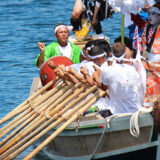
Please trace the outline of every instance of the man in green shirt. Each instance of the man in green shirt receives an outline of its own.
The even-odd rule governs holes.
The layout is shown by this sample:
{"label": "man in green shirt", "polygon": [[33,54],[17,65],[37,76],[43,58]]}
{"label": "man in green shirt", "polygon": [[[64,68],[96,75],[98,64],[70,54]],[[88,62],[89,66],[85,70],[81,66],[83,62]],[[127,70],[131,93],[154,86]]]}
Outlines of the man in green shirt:
{"label": "man in green shirt", "polygon": [[39,68],[41,68],[42,64],[48,59],[51,57],[59,55],[68,57],[70,59],[74,62],[72,63],[80,63],[80,57],[81,49],[79,47],[68,41],[69,33],[69,27],[63,23],[59,23],[61,24],[56,25],[54,29],[55,35],[55,36],[57,39],[57,41],[50,44],[45,47],[45,43],[39,42],[38,43],[39,49],[40,47],[40,52],[37,57],[35,61],[35,65]]}

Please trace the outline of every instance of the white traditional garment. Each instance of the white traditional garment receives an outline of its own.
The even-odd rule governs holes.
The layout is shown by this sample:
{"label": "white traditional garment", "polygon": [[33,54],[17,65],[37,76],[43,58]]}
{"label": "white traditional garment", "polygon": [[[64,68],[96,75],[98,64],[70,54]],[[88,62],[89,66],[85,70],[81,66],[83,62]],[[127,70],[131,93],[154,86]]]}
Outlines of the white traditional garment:
{"label": "white traditional garment", "polygon": [[[76,72],[80,73],[80,68],[83,66],[86,68],[90,76],[92,76],[92,73],[95,71],[93,67],[94,64],[97,68],[101,68],[100,67],[91,61],[84,60],[79,64],[74,64],[70,66],[73,67],[76,71]],[[89,107],[96,106],[97,106],[99,110],[99,111],[107,109],[111,109],[109,110],[113,109],[110,107],[110,102],[108,97],[104,98],[101,98],[97,101],[91,106]],[[107,61],[105,62],[100,66],[106,68],[108,65]],[[93,94],[88,95],[87,97],[91,95]]]}
{"label": "white traditional garment", "polygon": [[71,56],[72,49],[70,43],[67,43],[67,46],[63,47],[59,45],[59,47],[61,55],[66,57],[70,58]]}
{"label": "white traditional garment", "polygon": [[122,64],[116,63],[112,66],[109,66],[103,70],[102,71],[101,80],[103,84],[108,86],[109,89],[110,103],[112,109],[111,110],[113,114],[124,113],[133,113],[135,112],[143,106],[144,98],[144,93],[143,82],[140,75],[138,73],[134,67],[127,64]]}
{"label": "white traditional garment", "polygon": [[94,71],[93,65],[94,65],[99,68],[100,67],[91,61],[84,60],[80,63],[78,64],[74,64],[70,66],[72,67],[77,71],[75,72],[81,73],[80,70],[83,65],[87,70],[90,76],[92,76],[92,74],[95,70]]}
{"label": "white traditional garment", "polygon": [[100,69],[103,70],[103,68],[109,67],[108,66],[108,62],[106,61],[101,65]]}
{"label": "white traditional garment", "polygon": [[[81,66],[82,66],[89,62],[90,61],[84,60],[80,63],[78,64],[73,64],[70,66],[74,68],[72,69],[75,69],[76,72],[80,73],[80,70]],[[67,68],[68,68],[68,67],[67,66]]]}
{"label": "white traditional garment", "polygon": [[104,99],[103,97],[101,98],[92,105],[91,108],[93,106],[97,106],[99,111],[106,110],[110,110],[112,113],[112,108],[110,104],[110,99],[106,96]]}

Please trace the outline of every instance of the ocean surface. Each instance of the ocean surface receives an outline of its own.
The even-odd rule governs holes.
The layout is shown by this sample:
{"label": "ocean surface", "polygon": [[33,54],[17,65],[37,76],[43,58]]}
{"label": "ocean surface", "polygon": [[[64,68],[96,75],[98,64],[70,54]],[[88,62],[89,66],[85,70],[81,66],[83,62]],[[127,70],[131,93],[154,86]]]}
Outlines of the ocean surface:
{"label": "ocean surface", "polygon": [[[6,0],[0,0],[0,119],[4,116],[17,106],[23,102],[28,97],[33,78],[39,76],[39,71],[34,65],[34,61],[39,51],[37,44],[38,40],[39,41],[45,42],[46,45],[56,40],[54,36],[53,27],[58,23],[63,22],[69,25],[70,23],[70,18],[74,4],[75,0]],[[113,40],[121,34],[121,13],[117,13],[112,16],[114,17],[102,22],[103,29],[105,32],[104,34],[110,38],[111,44],[113,44]],[[15,159],[21,160],[32,150],[33,146],[31,146]],[[126,27],[125,31],[125,35],[128,36],[128,30]],[[73,34],[71,31],[71,35]]]}

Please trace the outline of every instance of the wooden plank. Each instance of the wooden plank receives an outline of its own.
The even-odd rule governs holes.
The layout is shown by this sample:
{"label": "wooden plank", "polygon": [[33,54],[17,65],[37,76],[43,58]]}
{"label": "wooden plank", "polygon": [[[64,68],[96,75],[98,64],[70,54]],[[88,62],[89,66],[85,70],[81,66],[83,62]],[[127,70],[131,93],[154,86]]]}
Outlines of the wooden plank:
{"label": "wooden plank", "polygon": [[34,77],[33,80],[30,91],[30,95],[31,95],[35,92],[42,87],[41,81],[39,77]]}

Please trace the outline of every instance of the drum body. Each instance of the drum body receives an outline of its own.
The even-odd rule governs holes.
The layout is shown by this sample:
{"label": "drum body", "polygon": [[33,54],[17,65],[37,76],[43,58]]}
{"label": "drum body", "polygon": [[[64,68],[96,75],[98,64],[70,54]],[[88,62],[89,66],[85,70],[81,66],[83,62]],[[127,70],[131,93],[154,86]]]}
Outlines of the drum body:
{"label": "drum body", "polygon": [[[63,64],[65,66],[69,66],[73,64],[73,62],[68,58],[64,56],[56,56],[49,58],[45,63],[44,61],[44,65],[43,63],[41,70],[40,68],[40,76],[41,82],[43,86],[45,85],[56,77],[56,73],[55,75],[54,70],[49,67],[48,64],[49,61],[53,61],[55,65],[58,65]],[[49,89],[53,88],[57,82],[55,82]]]}

